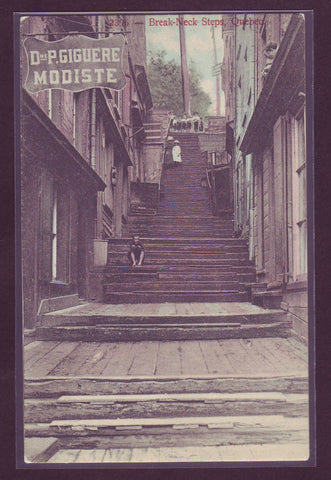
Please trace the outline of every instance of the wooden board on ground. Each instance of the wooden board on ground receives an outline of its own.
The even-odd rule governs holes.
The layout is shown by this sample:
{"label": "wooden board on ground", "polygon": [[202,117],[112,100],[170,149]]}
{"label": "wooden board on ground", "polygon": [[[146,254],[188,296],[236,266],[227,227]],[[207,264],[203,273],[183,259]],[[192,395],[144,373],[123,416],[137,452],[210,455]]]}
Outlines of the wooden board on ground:
{"label": "wooden board on ground", "polygon": [[56,341],[42,342],[44,341],[34,341],[26,346],[24,349],[24,364],[27,369],[31,367],[35,363],[39,361],[43,358],[54,348],[60,343]]}
{"label": "wooden board on ground", "polygon": [[303,461],[308,459],[309,455],[309,447],[307,443],[255,444],[250,443],[245,445],[196,446],[148,447],[126,448],[114,448],[106,450],[92,450],[62,449],[50,459],[49,463],[68,463],[68,460],[73,459],[72,463],[96,463],[100,462],[105,463],[159,463],[182,462],[236,462],[287,461]]}
{"label": "wooden board on ground", "polygon": [[[219,344],[222,351],[225,356],[234,369],[236,374],[240,373],[242,374],[256,372],[256,370],[260,368],[255,359],[252,358],[243,347],[240,341],[240,339],[236,340],[226,339],[228,340],[219,340]],[[268,369],[264,366],[265,370]]]}
{"label": "wooden board on ground", "polygon": [[131,366],[135,355],[136,349],[136,343],[130,342],[123,342],[114,345],[117,347],[112,350],[112,355],[102,373],[102,375],[106,376],[110,375],[114,376],[127,375],[129,370]]}
{"label": "wooden board on ground", "polygon": [[181,342],[175,341],[169,342],[160,342],[158,354],[155,375],[175,375],[179,376],[181,373],[181,366],[180,357],[179,346]]}
{"label": "wooden board on ground", "polygon": [[212,374],[216,373],[229,374],[234,374],[234,369],[227,359],[223,353],[217,340],[211,340],[209,341],[201,341],[199,342],[202,353],[207,367],[208,373]]}
{"label": "wooden board on ground", "polygon": [[192,341],[183,341],[180,345],[181,371],[183,375],[194,372],[198,374],[204,374],[208,373],[208,371],[203,354],[200,347],[200,342]]}
{"label": "wooden board on ground", "polygon": [[73,376],[80,372],[81,367],[87,359],[91,357],[95,352],[99,344],[95,342],[81,342],[76,344],[76,348],[74,348],[70,354],[64,357],[52,371],[50,371],[50,375],[55,376],[59,376],[66,375],[66,372],[71,371]]}
{"label": "wooden board on ground", "polygon": [[41,376],[49,374],[59,363],[77,347],[77,342],[62,342],[55,346],[52,350],[48,352],[46,357],[43,360],[45,361],[40,360],[29,367],[27,367],[25,371],[25,375],[28,376],[33,372],[33,376]]}
{"label": "wooden board on ground", "polygon": [[147,342],[141,342],[136,345],[135,355],[132,363],[128,372],[129,375],[154,375],[156,368],[156,364],[159,347],[159,342],[155,341],[149,341]]}

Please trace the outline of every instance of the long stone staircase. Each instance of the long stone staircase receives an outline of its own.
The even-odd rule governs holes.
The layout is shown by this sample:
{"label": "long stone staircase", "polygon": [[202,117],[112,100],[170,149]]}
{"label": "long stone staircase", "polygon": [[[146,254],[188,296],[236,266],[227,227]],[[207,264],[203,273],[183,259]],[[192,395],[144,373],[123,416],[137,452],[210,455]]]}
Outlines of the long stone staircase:
{"label": "long stone staircase", "polygon": [[[244,240],[234,238],[232,220],[211,217],[207,191],[200,184],[205,169],[198,147],[198,136],[194,134],[178,134],[182,150],[182,165],[165,170],[162,179],[162,197],[157,215],[136,214],[130,217],[123,239],[109,240],[108,264],[104,271],[104,305],[93,311],[87,304],[85,314],[80,308],[44,315],[40,318],[36,349],[41,348],[45,340],[54,342],[54,347],[48,357],[54,364],[45,377],[46,370],[39,369],[39,375],[33,375],[33,367],[38,373],[38,360],[32,365],[29,376],[25,381],[25,436],[29,461],[58,463],[101,462],[235,461],[256,460],[304,460],[308,454],[308,400],[304,356],[300,359],[281,343],[290,335],[290,325],[283,310],[267,310],[250,305],[246,285],[255,281],[254,269],[248,259],[247,245]],[[130,267],[127,256],[129,240],[132,234],[139,234],[145,246],[146,259],[142,267]],[[83,374],[71,367],[71,354],[73,364],[81,356]],[[266,355],[262,341],[275,341],[273,349]],[[175,373],[175,354],[180,356],[181,374]],[[207,366],[206,374],[201,374],[200,355]],[[287,366],[289,361],[299,368],[297,374]],[[131,353],[135,347],[140,353],[139,360]],[[33,344],[27,353],[27,358],[34,353]],[[132,342],[132,348],[125,349],[125,342]],[[127,374],[122,374],[125,363],[128,367]],[[91,351],[89,358],[85,359],[86,351]],[[242,354],[236,349],[239,341]]]}

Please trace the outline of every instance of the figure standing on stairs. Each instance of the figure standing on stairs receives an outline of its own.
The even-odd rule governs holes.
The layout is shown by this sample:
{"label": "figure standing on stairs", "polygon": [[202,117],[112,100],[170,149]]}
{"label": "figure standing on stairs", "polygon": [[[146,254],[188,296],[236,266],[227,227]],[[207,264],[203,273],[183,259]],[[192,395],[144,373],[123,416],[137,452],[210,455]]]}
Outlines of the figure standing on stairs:
{"label": "figure standing on stairs", "polygon": [[130,245],[130,250],[128,253],[129,260],[133,261],[132,262],[132,266],[141,266],[143,262],[145,256],[144,247],[141,241],[140,240],[138,235],[134,235],[132,239],[132,241]]}
{"label": "figure standing on stairs", "polygon": [[182,162],[181,155],[181,151],[180,144],[178,140],[174,140],[174,145],[172,149],[172,153],[173,161],[175,166],[181,163]]}

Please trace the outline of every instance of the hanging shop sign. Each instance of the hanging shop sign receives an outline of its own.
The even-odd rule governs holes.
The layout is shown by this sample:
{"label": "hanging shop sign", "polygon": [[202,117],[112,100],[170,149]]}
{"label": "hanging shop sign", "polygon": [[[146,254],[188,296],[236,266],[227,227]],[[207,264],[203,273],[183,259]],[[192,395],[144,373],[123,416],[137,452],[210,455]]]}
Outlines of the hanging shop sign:
{"label": "hanging shop sign", "polygon": [[40,40],[36,38],[27,38],[24,43],[25,50],[27,57],[27,71],[25,87],[29,93],[36,93],[46,89],[62,89],[76,92],[97,87],[104,87],[119,90],[124,89],[126,82],[125,75],[123,71],[123,59],[124,39],[122,35],[115,35],[101,39],[94,39],[81,35],[66,37],[60,40],[51,42]]}

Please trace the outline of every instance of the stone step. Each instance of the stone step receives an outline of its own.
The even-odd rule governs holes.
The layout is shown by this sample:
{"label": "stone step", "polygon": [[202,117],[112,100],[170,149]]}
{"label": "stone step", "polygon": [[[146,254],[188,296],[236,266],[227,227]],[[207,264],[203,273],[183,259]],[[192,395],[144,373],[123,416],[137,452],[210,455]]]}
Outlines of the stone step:
{"label": "stone step", "polygon": [[[156,231],[151,228],[148,232],[144,229],[131,228],[125,230],[125,235],[129,237],[129,238],[136,234],[140,236],[142,242],[146,234],[150,237],[159,238],[164,238],[168,237],[169,240],[174,239],[174,240],[181,239],[185,238],[186,234],[186,244],[191,244],[191,237],[203,239],[211,235],[209,231],[186,230],[184,229],[174,231],[170,230],[166,230]],[[212,237],[215,241],[219,241],[224,238],[229,239],[233,239],[233,232],[227,232],[221,231],[212,233]]]}
{"label": "stone step", "polygon": [[121,274],[122,273],[134,273],[138,271],[140,273],[169,273],[179,274],[209,274],[211,273],[216,274],[225,272],[226,273],[232,272],[236,274],[254,273],[254,267],[247,265],[241,265],[237,266],[231,265],[216,265],[214,264],[209,266],[199,265],[168,265],[170,264],[148,265],[145,264],[137,268],[127,264],[128,265],[109,265],[101,269],[104,274],[111,273]]}
{"label": "stone step", "polygon": [[[177,247],[160,245],[158,246],[152,245],[146,248],[146,254],[154,256],[179,256],[185,258],[189,255],[193,256],[200,255],[215,258],[228,258],[228,256],[232,256],[235,258],[239,258],[248,259],[247,247],[226,247],[190,246],[179,246]],[[129,249],[129,245],[114,245],[109,247],[108,251],[108,255],[117,255],[119,254],[124,255],[128,253]]]}
{"label": "stone step", "polygon": [[255,281],[255,274],[237,274],[231,273],[217,274],[200,274],[200,272],[188,274],[172,273],[146,273],[132,273],[112,274],[108,273],[104,274],[104,283],[129,283],[132,281],[145,281],[156,280],[178,282],[198,281],[207,282],[212,282],[237,281],[246,283]]}
{"label": "stone step", "polygon": [[177,225],[155,225],[151,224],[145,226],[137,224],[130,224],[126,226],[126,232],[134,231],[139,230],[145,235],[150,236],[156,233],[163,233],[167,236],[171,236],[173,233],[188,232],[192,236],[197,236],[203,234],[206,236],[213,237],[215,234],[220,235],[229,235],[229,234],[233,235],[233,231],[232,227],[228,226],[221,226],[187,225],[181,225],[177,223]]}
{"label": "stone step", "polygon": [[24,413],[25,421],[29,423],[42,423],[62,420],[97,419],[124,419],[181,417],[184,424],[186,417],[265,415],[285,415],[289,417],[302,417],[308,415],[308,394],[286,394],[278,392],[253,392],[251,393],[190,393],[121,395],[64,395],[54,399],[26,399],[24,403]]}
{"label": "stone step", "polygon": [[104,281],[111,283],[121,283],[127,281],[127,282],[136,281],[140,281],[157,280],[158,278],[158,274],[156,273],[151,273],[139,272],[139,270],[136,274],[136,269],[134,272],[117,274],[104,274]]}
{"label": "stone step", "polygon": [[[211,216],[207,217],[193,216],[182,216],[181,221],[186,224],[187,223],[193,223],[197,221],[200,223],[210,224],[214,224],[214,223],[223,225],[224,224],[233,226],[233,220],[225,219],[221,219],[218,217]],[[154,216],[146,216],[140,215],[138,219],[139,222],[143,222],[144,220],[148,223],[161,222],[168,222],[172,220],[178,221],[178,217],[170,216],[163,216],[158,214]],[[129,222],[135,221],[136,218],[135,215],[129,215],[128,218]]]}
{"label": "stone step", "polygon": [[243,325],[237,324],[169,324],[165,325],[153,324],[126,324],[122,323],[117,325],[79,326],[38,327],[36,331],[36,338],[39,340],[50,341],[77,341],[88,342],[153,341],[160,340],[165,341],[176,340],[205,340],[224,339],[280,337],[286,338],[290,336],[290,324],[285,322],[274,323],[272,324]]}
{"label": "stone step", "polygon": [[[238,246],[242,246],[247,244],[246,240],[235,238],[224,238],[216,239],[212,237],[199,237],[185,238],[185,237],[173,239],[172,237],[155,238],[151,237],[141,237],[141,239],[144,243],[144,245],[155,246],[168,245],[177,248],[177,246],[191,246],[189,245],[202,246],[231,246],[233,245]],[[129,245],[132,240],[132,237],[124,237],[120,239],[109,239],[108,244],[111,245]]]}
{"label": "stone step", "polygon": [[89,448],[144,447],[177,446],[190,446],[221,445],[271,444],[296,443],[305,444],[307,440],[307,435],[309,424],[307,417],[294,417],[290,418],[283,415],[256,415],[238,416],[188,417],[121,419],[79,419],[57,420],[47,423],[27,423],[25,429],[26,437],[36,437],[43,438],[52,437],[59,438],[69,448],[81,448],[86,444]]}
{"label": "stone step", "polygon": [[[224,229],[233,231],[233,225],[229,222],[228,224],[219,222],[205,223],[199,220],[195,219],[189,222],[182,221],[181,217],[178,217],[168,221],[157,221],[152,218],[149,222],[145,220],[143,221],[136,219],[134,221],[130,221],[129,225],[133,227],[148,228],[152,227],[155,228],[162,228],[173,229],[179,226],[182,228],[197,228],[197,222],[199,222],[199,228],[223,230]],[[180,225],[177,224],[181,221]]]}
{"label": "stone step", "polygon": [[[196,245],[176,244],[178,245],[154,244],[150,244],[148,250],[150,252],[158,253],[159,251],[171,253],[169,252],[178,253],[178,252],[185,253],[197,253],[201,252],[206,253],[215,253],[219,254],[228,253],[236,253],[247,254],[247,245],[227,245],[223,244],[215,245],[203,245],[205,244]],[[113,244],[109,243],[109,252],[127,253],[129,244],[122,243],[124,244]]]}
{"label": "stone step", "polygon": [[195,274],[188,274],[184,275],[171,273],[162,273],[158,274],[158,280],[175,281],[194,281],[194,278],[204,282],[213,281],[219,282],[236,280],[240,282],[251,282],[255,281],[255,274],[244,274],[226,273],[217,275],[209,274],[201,274],[198,272]]}
{"label": "stone step", "polygon": [[[231,252],[233,251],[219,253],[211,252],[198,251],[194,252],[177,251],[166,251],[162,250],[156,251],[146,250],[145,253],[151,261],[157,259],[165,261],[182,260],[189,260],[189,259],[202,261],[207,260],[216,260],[221,262],[228,260],[235,261],[240,260],[247,263],[248,261],[248,254],[240,252]],[[109,260],[115,261],[123,258],[123,254],[125,257],[126,252],[109,251]]]}
{"label": "stone step", "polygon": [[74,326],[102,326],[117,325],[121,324],[142,326],[147,324],[155,326],[180,325],[189,325],[191,327],[196,324],[200,328],[204,325],[214,326],[247,325],[272,324],[284,322],[288,324],[286,313],[282,310],[271,310],[264,313],[226,314],[221,312],[212,314],[208,314],[194,313],[194,308],[190,308],[185,314],[172,313],[174,314],[165,313],[161,315],[154,314],[135,315],[127,313],[123,314],[116,313],[110,314],[87,314],[83,315],[75,312],[68,314],[50,313],[40,316],[37,324],[41,327]]}
{"label": "stone step", "polygon": [[182,376],[147,376],[99,377],[89,376],[59,377],[50,376],[37,378],[25,378],[24,385],[24,398],[50,398],[65,395],[94,395],[115,394],[194,393],[207,393],[224,392],[228,393],[257,392],[308,393],[308,378],[299,373],[296,375],[267,377],[259,375],[248,376],[238,375],[219,376],[215,374]]}
{"label": "stone step", "polygon": [[106,303],[121,304],[126,303],[130,304],[139,303],[153,303],[158,302],[162,303],[167,302],[245,302],[249,300],[248,294],[243,292],[233,291],[226,292],[217,290],[215,291],[194,291],[196,292],[189,291],[169,292],[165,291],[155,292],[144,292],[138,293],[122,292],[120,291],[105,295],[104,300]]}
{"label": "stone step", "polygon": [[104,284],[104,290],[106,294],[110,294],[114,291],[122,290],[120,292],[144,292],[148,291],[153,292],[158,292],[162,291],[169,292],[173,292],[186,291],[193,292],[197,291],[201,292],[208,291],[213,291],[215,290],[220,292],[225,291],[246,291],[245,285],[241,284],[237,281],[209,282],[199,281],[197,278],[194,282],[193,280],[179,282],[159,280],[152,282],[147,281],[143,282],[117,283],[108,283]]}
{"label": "stone step", "polygon": [[[144,261],[144,266],[152,266],[165,265],[172,266],[176,265],[189,266],[201,266],[203,261],[203,267],[210,266],[218,267],[221,266],[249,266],[248,261],[246,262],[239,258],[233,258],[232,256],[228,258],[218,258],[217,260],[213,259],[207,258],[201,255],[197,255],[193,258],[167,257],[167,256],[151,258],[147,254]],[[110,257],[108,262],[108,266],[118,266],[122,265],[125,266],[129,265],[129,261],[126,255],[115,255]]]}

